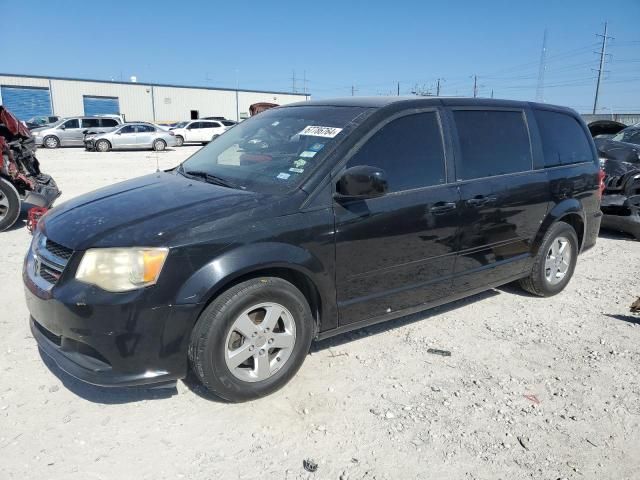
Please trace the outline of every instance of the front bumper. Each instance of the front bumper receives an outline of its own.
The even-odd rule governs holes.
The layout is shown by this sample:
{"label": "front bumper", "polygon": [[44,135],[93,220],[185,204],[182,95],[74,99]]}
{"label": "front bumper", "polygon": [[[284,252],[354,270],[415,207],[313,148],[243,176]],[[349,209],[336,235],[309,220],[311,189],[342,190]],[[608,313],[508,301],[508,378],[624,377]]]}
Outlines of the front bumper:
{"label": "front bumper", "polygon": [[602,198],[601,208],[604,214],[602,222],[602,227],[608,229],[626,232],[633,235],[636,239],[640,240],[640,195],[627,196],[618,194],[606,195]]}
{"label": "front bumper", "polygon": [[201,306],[196,304],[186,305],[150,305],[145,290],[119,294],[111,294],[73,280],[62,282],[47,291],[42,289],[42,279],[36,279],[30,269],[32,252],[29,252],[23,273],[27,306],[31,315],[30,322],[31,331],[39,346],[61,369],[76,378],[91,384],[110,387],[143,385],[163,383],[186,377],[188,367],[187,350],[191,331]]}

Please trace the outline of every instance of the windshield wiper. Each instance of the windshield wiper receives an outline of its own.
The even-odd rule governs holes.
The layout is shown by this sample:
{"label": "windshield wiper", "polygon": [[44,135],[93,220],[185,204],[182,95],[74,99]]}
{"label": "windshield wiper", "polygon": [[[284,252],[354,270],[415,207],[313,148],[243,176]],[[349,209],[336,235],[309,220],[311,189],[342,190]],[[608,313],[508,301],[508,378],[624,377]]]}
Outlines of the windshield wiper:
{"label": "windshield wiper", "polygon": [[214,184],[230,188],[238,189],[239,186],[226,180],[221,177],[211,174],[209,172],[198,170],[191,170],[185,171],[182,165],[179,171],[186,176],[197,177],[204,179],[208,183]]}

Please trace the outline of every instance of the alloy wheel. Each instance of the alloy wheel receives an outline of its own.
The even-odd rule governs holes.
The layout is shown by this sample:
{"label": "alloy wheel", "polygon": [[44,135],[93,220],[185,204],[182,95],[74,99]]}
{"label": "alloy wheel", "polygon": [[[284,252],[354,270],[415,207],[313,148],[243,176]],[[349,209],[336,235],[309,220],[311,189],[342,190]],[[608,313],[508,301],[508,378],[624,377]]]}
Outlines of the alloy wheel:
{"label": "alloy wheel", "polygon": [[572,246],[568,238],[561,236],[555,239],[551,245],[547,253],[545,263],[545,269],[544,273],[546,281],[553,285],[560,283],[566,276],[571,263],[572,253]]}
{"label": "alloy wheel", "polygon": [[6,216],[9,210],[9,200],[7,196],[2,192],[0,190],[0,221],[2,221]]}
{"label": "alloy wheel", "polygon": [[295,322],[292,315],[287,308],[279,304],[271,302],[265,302],[248,308],[233,321],[225,342],[225,358],[226,364],[232,374],[238,379],[248,382],[256,382],[265,380],[276,374],[289,359],[293,350],[296,339],[296,331]]}

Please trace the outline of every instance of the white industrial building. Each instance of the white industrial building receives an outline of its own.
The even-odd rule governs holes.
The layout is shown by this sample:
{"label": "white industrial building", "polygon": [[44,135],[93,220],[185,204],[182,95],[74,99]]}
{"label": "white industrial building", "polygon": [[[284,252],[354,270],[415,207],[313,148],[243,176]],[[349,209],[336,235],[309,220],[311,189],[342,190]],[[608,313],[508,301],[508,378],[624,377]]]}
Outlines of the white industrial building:
{"label": "white industrial building", "polygon": [[283,104],[308,100],[309,94],[170,85],[145,83],[93,80],[7,74],[0,74],[0,102],[22,121],[37,115],[56,115],[62,117],[101,114],[122,114],[127,121],[172,122],[212,116],[221,116],[231,119],[238,120],[249,116],[249,106],[254,103],[263,102]]}

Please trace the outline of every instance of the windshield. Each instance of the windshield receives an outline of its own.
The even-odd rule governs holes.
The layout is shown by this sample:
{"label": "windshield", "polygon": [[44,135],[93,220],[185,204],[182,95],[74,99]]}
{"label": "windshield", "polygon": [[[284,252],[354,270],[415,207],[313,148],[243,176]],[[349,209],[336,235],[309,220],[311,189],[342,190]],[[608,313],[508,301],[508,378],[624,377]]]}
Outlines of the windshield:
{"label": "windshield", "polygon": [[173,128],[183,128],[189,123],[191,123],[188,121],[182,121],[184,122],[180,122],[173,124]]}
{"label": "windshield", "polygon": [[635,127],[630,127],[623,130],[614,136],[613,135],[612,140],[622,142],[632,143],[636,144],[640,144],[640,128],[636,128]]}
{"label": "windshield", "polygon": [[217,177],[240,188],[270,193],[284,192],[296,187],[324,160],[328,151],[374,110],[360,107],[312,106],[297,106],[268,110],[237,125],[197,152],[182,164],[180,171],[186,174],[190,171],[201,172]]}

